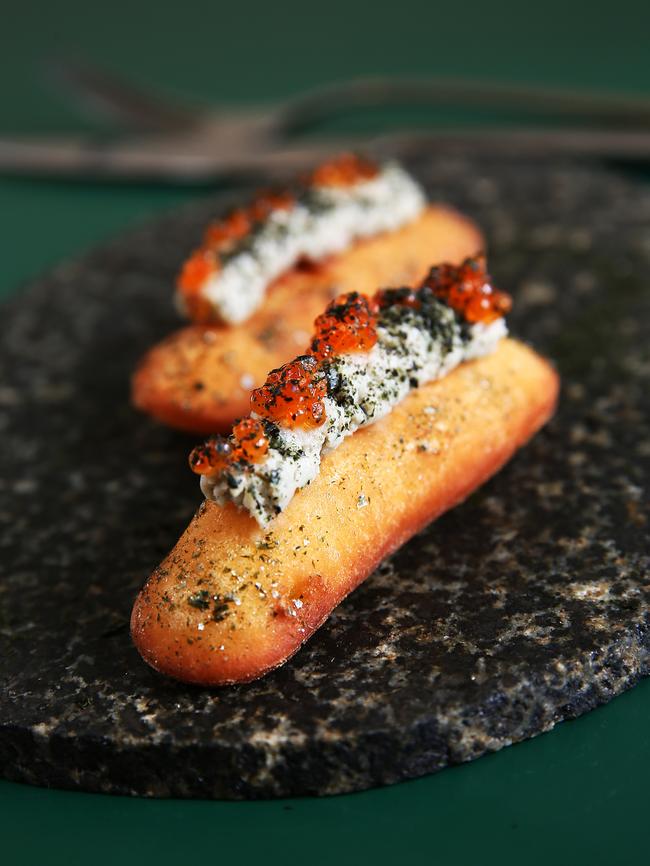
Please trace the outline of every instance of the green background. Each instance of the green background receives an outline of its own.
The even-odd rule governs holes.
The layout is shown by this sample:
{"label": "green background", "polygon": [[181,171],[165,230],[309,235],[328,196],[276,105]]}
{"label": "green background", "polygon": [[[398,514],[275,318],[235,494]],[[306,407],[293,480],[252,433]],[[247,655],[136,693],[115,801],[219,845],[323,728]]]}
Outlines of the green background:
{"label": "green background", "polygon": [[[538,738],[438,775],[384,789],[337,798],[253,803],[150,801],[43,790],[0,781],[0,851],[6,864],[95,864],[153,862],[328,863],[542,864],[628,864],[645,861],[650,759],[650,682],[645,682],[611,704]],[[230,5],[193,1],[167,5],[149,0],[103,4],[74,2],[0,4],[0,122],[5,131],[46,132],[90,129],[51,89],[41,62],[56,55],[86,57],[175,95],[203,102],[257,102],[285,97],[302,88],[361,74],[419,73],[489,77],[495,80],[620,89],[629,93],[650,94],[650,12],[648,3],[499,2],[447,4],[402,0],[394,4],[263,2]],[[109,185],[0,178],[0,293],[6,294],[62,257],[70,256],[160,210],[205,194],[204,190],[137,185]]]}

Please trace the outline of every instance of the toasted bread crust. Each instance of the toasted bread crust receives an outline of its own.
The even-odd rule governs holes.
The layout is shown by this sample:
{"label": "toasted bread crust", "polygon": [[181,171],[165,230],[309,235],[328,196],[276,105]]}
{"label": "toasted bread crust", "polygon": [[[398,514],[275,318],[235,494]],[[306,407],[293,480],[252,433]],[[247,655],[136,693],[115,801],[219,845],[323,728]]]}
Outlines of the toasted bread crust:
{"label": "toasted bread crust", "polygon": [[431,265],[443,261],[456,263],[480,250],[483,242],[480,232],[468,219],[445,207],[429,206],[418,220],[396,231],[360,242],[348,251],[308,270],[295,269],[274,283],[262,308],[244,324],[230,327],[193,325],[177,331],[151,350],[143,359],[133,377],[132,400],[136,406],[169,426],[197,433],[218,432],[229,428],[235,418],[248,414],[250,390],[262,384],[269,371],[305,350],[316,317],[336,295],[348,291],[373,292],[380,286],[413,284],[422,279]]}
{"label": "toasted bread crust", "polygon": [[558,377],[548,363],[517,341],[503,340],[494,355],[461,366],[443,379],[414,391],[384,419],[355,433],[324,459],[318,477],[297,495],[265,532],[247,513],[204,502],[172,552],[150,578],[135,602],[131,624],[133,640],[145,660],[160,672],[192,683],[215,685],[252,680],[286,661],[327,617],[336,605],[374,570],[377,564],[426,524],[470,494],[479,485],[498,470],[551,415],[557,399]]}

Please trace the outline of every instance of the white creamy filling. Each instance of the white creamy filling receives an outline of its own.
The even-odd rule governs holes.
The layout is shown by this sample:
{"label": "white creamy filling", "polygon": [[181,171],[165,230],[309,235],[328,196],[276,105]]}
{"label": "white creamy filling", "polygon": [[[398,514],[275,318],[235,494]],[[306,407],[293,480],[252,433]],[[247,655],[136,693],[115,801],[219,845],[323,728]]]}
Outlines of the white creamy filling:
{"label": "white creamy filling", "polygon": [[309,207],[299,203],[289,211],[275,211],[255,234],[249,247],[227,260],[220,271],[208,278],[201,291],[224,321],[235,325],[248,318],[260,304],[270,283],[290,268],[303,256],[316,260],[344,251],[356,240],[394,230],[415,219],[422,211],[426,202],[423,191],[398,163],[387,163],[376,177],[348,188],[314,187],[310,193],[313,204]]}
{"label": "white creamy filling", "polygon": [[407,322],[388,329],[379,324],[377,343],[370,352],[342,355],[334,363],[341,380],[334,399],[328,396],[324,400],[327,418],[322,426],[311,430],[279,428],[279,446],[271,446],[264,462],[253,466],[234,465],[225,474],[215,477],[201,476],[201,487],[205,497],[221,504],[231,500],[239,507],[248,510],[261,526],[265,526],[288,505],[296,491],[310,483],[318,474],[321,457],[358,429],[383,417],[415,387],[440,378],[464,361],[489,354],[507,331],[504,319],[499,319],[489,325],[475,324],[469,328],[469,339],[461,337],[461,329],[452,310],[441,305],[440,318],[446,322],[451,339],[448,343]]}

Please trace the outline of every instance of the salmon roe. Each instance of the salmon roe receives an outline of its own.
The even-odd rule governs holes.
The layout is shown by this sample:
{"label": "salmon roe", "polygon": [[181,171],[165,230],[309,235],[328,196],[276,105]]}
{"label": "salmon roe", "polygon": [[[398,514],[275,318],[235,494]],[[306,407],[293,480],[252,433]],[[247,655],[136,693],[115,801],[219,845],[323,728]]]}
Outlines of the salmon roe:
{"label": "salmon roe", "polygon": [[367,296],[354,292],[340,296],[328,305],[324,313],[315,320],[315,336],[311,345],[311,353],[297,358],[270,373],[263,386],[254,390],[251,395],[251,408],[255,413],[285,427],[310,429],[321,425],[327,417],[323,400],[327,393],[327,384],[324,376],[319,375],[321,361],[335,354],[358,351],[368,351],[377,341],[375,305]]}
{"label": "salmon roe", "polygon": [[258,194],[248,209],[249,215],[255,221],[261,222],[267,219],[273,212],[290,210],[296,204],[296,198],[290,191],[263,190]]}
{"label": "salmon roe", "polygon": [[379,175],[379,167],[373,162],[353,153],[344,153],[338,157],[321,165],[313,171],[308,180],[309,185],[324,187],[348,187],[360,182],[373,179]]}
{"label": "salmon roe", "polygon": [[211,304],[201,295],[201,290],[207,278],[219,270],[219,264],[214,254],[206,248],[199,248],[193,252],[184,264],[178,280],[178,288],[182,296],[189,316],[197,322],[207,322],[212,318]]}
{"label": "salmon roe", "polygon": [[315,334],[311,344],[311,351],[317,358],[321,359],[344,353],[369,351],[377,342],[376,319],[377,306],[373,300],[357,292],[352,292],[338,296],[315,321]]}
{"label": "salmon roe", "polygon": [[263,386],[254,390],[251,395],[251,407],[259,415],[287,427],[315,428],[321,425],[325,420],[326,415],[323,400],[327,392],[326,379],[316,376],[319,367],[317,359],[311,355],[303,355],[271,372]]}
{"label": "salmon roe", "polygon": [[205,245],[223,252],[245,237],[252,231],[255,223],[263,222],[274,212],[288,210],[295,205],[295,196],[289,191],[264,190],[259,193],[248,207],[233,210],[222,220],[216,221],[209,225],[204,238]]}
{"label": "salmon roe", "polygon": [[491,286],[486,270],[486,262],[483,254],[466,260],[459,266],[445,264],[433,267],[423,284],[422,292],[431,292],[434,297],[445,302],[464,317],[468,322],[488,324],[508,313],[512,306],[512,298],[506,293],[495,289]]}
{"label": "salmon roe", "polygon": [[234,445],[233,450],[233,461],[241,460],[251,463],[261,462],[268,452],[269,445],[262,423],[258,420],[250,418],[243,418],[233,428]]}
{"label": "salmon roe", "polygon": [[261,462],[268,452],[269,444],[262,423],[256,419],[244,418],[235,425],[231,437],[213,436],[197,447],[190,454],[189,461],[192,471],[200,475],[217,475],[229,467],[232,463],[239,462],[256,463]]}
{"label": "salmon roe", "polygon": [[207,440],[201,445],[194,448],[189,457],[189,463],[193,472],[201,475],[216,474],[224,470],[230,462],[232,457],[232,447],[228,438],[221,436],[214,436]]}
{"label": "salmon roe", "polygon": [[251,217],[245,209],[240,208],[232,211],[223,219],[212,223],[207,228],[204,239],[206,246],[219,249],[225,249],[245,237],[252,230]]}

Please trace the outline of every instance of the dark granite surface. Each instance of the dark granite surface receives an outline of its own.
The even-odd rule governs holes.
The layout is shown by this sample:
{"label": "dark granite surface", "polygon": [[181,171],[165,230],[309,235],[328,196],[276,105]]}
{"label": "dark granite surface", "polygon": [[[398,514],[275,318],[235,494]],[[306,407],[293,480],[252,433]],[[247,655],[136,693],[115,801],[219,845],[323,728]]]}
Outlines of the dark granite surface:
{"label": "dark granite surface", "polygon": [[144,349],[176,325],[168,291],[175,268],[212,205],[197,207],[130,234],[79,261],[64,263],[4,308],[0,323],[0,534],[2,573],[0,594],[0,768],[4,777],[41,784],[132,794],[245,798],[343,792],[417,776],[532,736],[613,697],[649,672],[650,528],[647,490],[650,474],[650,195],[643,186],[598,168],[499,162],[448,160],[416,166],[433,194],[456,204],[480,220],[489,238],[492,273],[516,297],[511,329],[554,359],[564,379],[560,414],[495,480],[405,546],[348,599],[294,660],[257,683],[206,692],[164,679],[146,667],[130,643],[127,623],[134,592],[178,536],[199,500],[197,484],[185,466],[190,440],[141,418],[128,407],[128,374]]}

